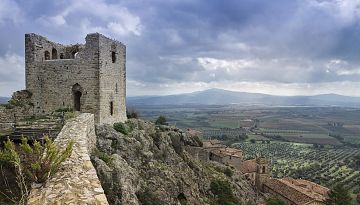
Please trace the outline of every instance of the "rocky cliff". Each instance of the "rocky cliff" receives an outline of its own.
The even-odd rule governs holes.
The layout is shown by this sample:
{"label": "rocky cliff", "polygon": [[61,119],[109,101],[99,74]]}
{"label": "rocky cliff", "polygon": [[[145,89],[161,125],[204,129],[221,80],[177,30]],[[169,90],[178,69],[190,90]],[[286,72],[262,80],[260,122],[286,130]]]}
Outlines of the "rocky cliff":
{"label": "rocky cliff", "polygon": [[254,204],[256,194],[242,174],[226,166],[213,162],[208,162],[196,160],[183,148],[186,146],[201,146],[201,141],[196,137],[190,136],[174,127],[164,126],[157,126],[152,123],[140,120],[130,119],[122,128],[123,133],[115,131],[112,126],[106,125],[101,125],[96,127],[97,142],[97,149],[92,156],[92,161],[95,167],[109,202],[109,204],[119,205],[152,204],[186,204],[190,205],[197,204]]}

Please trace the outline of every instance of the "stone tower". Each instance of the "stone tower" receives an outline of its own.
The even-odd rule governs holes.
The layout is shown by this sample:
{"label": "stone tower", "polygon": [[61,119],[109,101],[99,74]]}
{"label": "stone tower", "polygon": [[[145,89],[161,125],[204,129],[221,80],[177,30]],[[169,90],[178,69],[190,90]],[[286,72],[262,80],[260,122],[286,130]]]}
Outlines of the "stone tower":
{"label": "stone tower", "polygon": [[256,160],[256,169],[255,184],[257,189],[261,191],[263,190],[263,184],[269,176],[269,164],[267,159],[263,157],[257,157]]}
{"label": "stone tower", "polygon": [[106,123],[109,124],[120,121],[126,121],[126,107],[125,103],[126,93],[126,49],[125,45],[115,40],[110,39],[98,33],[90,34],[86,35],[86,44],[66,45],[52,42],[39,35],[31,33],[25,35],[25,45],[26,89],[32,93],[31,99],[34,106],[33,114],[38,115],[48,114],[60,108],[71,108],[76,111],[94,113],[96,122],[102,124]]}

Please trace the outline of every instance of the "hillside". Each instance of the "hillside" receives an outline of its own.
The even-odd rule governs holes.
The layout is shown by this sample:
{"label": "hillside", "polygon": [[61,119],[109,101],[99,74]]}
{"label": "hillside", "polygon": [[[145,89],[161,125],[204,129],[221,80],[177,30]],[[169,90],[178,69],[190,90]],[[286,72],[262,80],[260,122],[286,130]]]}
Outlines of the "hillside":
{"label": "hillside", "polygon": [[155,204],[159,205],[164,204],[200,204],[220,204],[219,200],[228,200],[236,203],[233,204],[254,204],[256,195],[254,191],[242,174],[223,165],[212,162],[205,162],[194,159],[185,149],[185,145],[195,147],[200,146],[201,142],[194,137],[190,137],[185,133],[173,127],[163,126],[159,127],[151,123],[140,120],[130,119],[126,124],[127,130],[132,130],[127,134],[123,134],[114,130],[113,128],[107,125],[96,126],[97,142],[97,149],[92,160],[102,184],[110,204],[124,205],[141,204]]}
{"label": "hillside", "polygon": [[279,96],[256,93],[239,92],[217,89],[211,89],[207,90],[184,94],[161,96],[147,96],[127,97],[127,105],[179,105],[192,104],[215,105],[240,104],[243,105],[255,105],[280,106],[333,106],[356,107],[360,107],[360,97],[352,97],[333,94],[327,94],[311,96]]}

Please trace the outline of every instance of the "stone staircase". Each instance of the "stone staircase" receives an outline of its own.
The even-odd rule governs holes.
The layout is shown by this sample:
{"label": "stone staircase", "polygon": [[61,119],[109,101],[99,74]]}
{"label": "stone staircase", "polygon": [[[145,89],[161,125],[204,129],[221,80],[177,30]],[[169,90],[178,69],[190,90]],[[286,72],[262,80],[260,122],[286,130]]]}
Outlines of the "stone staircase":
{"label": "stone staircase", "polygon": [[54,119],[48,120],[50,119],[47,120],[40,120],[29,123],[30,122],[18,122],[14,127],[12,133],[9,134],[4,136],[0,136],[0,145],[2,145],[4,141],[8,138],[17,143],[21,142],[21,137],[26,137],[29,141],[30,143],[34,141],[35,140],[43,140],[45,136],[47,136],[52,139],[53,139],[57,136],[60,131],[62,127],[60,120]]}

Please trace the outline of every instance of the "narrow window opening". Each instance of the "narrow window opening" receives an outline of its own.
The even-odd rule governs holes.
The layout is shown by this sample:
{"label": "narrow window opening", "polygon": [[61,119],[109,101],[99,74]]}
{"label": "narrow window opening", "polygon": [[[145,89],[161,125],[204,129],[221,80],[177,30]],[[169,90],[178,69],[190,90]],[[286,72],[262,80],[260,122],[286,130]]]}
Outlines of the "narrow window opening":
{"label": "narrow window opening", "polygon": [[115,89],[115,93],[118,94],[118,84],[116,82]]}
{"label": "narrow window opening", "polygon": [[113,102],[111,100],[110,105],[110,114],[112,117],[113,113]]}
{"label": "narrow window opening", "polygon": [[44,54],[45,60],[50,60],[50,52],[49,51],[45,51]]}
{"label": "narrow window opening", "polygon": [[262,169],[262,173],[265,173],[265,166],[263,166]]}
{"label": "narrow window opening", "polygon": [[58,58],[57,55],[57,51],[54,47],[52,50],[52,59],[57,59]]}
{"label": "narrow window opening", "polygon": [[112,55],[112,63],[115,63],[116,61],[116,54],[113,50]]}
{"label": "narrow window opening", "polygon": [[62,53],[60,53],[60,59],[64,59],[64,54]]}
{"label": "narrow window opening", "polygon": [[80,111],[81,109],[81,99],[80,101],[82,93],[79,91],[75,91],[74,94],[74,107],[76,111]]}

